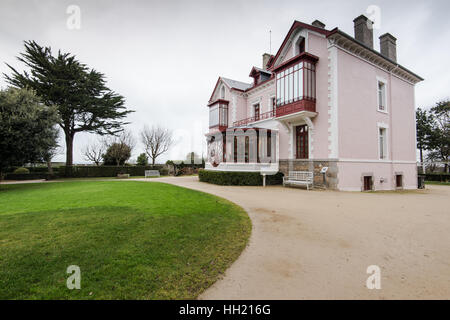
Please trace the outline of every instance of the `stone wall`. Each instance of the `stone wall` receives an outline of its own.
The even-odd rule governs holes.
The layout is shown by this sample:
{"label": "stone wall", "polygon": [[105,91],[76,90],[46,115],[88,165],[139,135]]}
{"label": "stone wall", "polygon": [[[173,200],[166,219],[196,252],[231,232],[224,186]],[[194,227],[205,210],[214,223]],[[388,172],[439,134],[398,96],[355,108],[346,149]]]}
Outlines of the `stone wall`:
{"label": "stone wall", "polygon": [[[307,159],[303,160],[299,159],[287,160],[289,159],[283,159],[279,161],[279,170],[286,175],[290,171],[307,171],[314,172],[314,187],[337,190],[338,181],[337,172],[338,174],[337,161],[333,160]],[[328,170],[325,176],[319,171],[324,167],[328,167]]]}

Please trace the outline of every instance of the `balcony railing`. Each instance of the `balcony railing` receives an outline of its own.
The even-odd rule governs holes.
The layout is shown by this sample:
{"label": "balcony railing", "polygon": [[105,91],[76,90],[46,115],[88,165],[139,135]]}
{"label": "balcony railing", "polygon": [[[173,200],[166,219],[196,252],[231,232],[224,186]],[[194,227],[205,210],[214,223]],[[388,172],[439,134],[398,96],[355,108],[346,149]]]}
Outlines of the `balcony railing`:
{"label": "balcony railing", "polygon": [[279,117],[298,112],[303,111],[309,111],[314,112],[316,111],[315,102],[317,100],[310,98],[312,99],[305,99],[304,97],[304,99],[280,106],[279,105],[276,109],[276,117]]}
{"label": "balcony railing", "polygon": [[250,123],[262,120],[269,119],[274,117],[274,111],[272,110],[255,116],[240,120],[233,122],[233,127],[245,126],[246,125]]}

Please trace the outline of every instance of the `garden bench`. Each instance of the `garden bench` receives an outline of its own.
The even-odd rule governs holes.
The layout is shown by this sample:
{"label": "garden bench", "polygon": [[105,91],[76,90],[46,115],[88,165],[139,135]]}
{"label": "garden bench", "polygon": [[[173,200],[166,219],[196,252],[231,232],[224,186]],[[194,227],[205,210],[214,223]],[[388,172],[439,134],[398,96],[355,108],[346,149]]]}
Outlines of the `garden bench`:
{"label": "garden bench", "polygon": [[159,170],[145,170],[145,178],[150,177],[159,177],[160,175],[160,174]]}
{"label": "garden bench", "polygon": [[307,189],[308,190],[309,190],[309,186],[310,184],[313,189],[313,172],[303,171],[289,171],[288,175],[283,177],[283,186],[288,185],[306,185]]}

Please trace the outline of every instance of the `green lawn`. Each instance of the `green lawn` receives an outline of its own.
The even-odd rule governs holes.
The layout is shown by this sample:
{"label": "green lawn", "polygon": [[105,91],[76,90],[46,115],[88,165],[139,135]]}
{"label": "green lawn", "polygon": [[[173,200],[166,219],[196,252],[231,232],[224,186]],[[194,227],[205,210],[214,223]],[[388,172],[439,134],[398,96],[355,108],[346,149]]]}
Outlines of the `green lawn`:
{"label": "green lawn", "polygon": [[[195,298],[218,279],[225,270],[240,254],[247,242],[251,231],[250,221],[246,213],[239,207],[223,199],[196,191],[157,182],[111,181],[86,181],[33,184],[0,185],[0,299],[190,299]],[[69,290],[66,286],[68,265],[78,265],[81,270],[81,290]]]}

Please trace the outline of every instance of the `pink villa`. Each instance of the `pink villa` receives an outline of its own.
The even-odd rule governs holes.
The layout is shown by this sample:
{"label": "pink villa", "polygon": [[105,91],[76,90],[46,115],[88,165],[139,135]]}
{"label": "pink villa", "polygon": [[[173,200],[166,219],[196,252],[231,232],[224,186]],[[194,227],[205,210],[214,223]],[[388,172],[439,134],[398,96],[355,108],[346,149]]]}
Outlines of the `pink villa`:
{"label": "pink villa", "polygon": [[[423,79],[398,63],[396,53],[396,38],[388,33],[380,36],[380,52],[373,49],[373,37],[372,22],[362,15],[354,19],[354,38],[337,28],[327,30],[324,24],[317,20],[310,25],[295,20],[276,55],[263,54],[262,67],[252,67],[249,75],[253,80],[251,84],[219,77],[208,104],[209,109],[208,158],[205,170],[234,171],[256,171],[272,174],[280,171],[287,175],[291,171],[305,171],[313,173],[314,186],[347,191],[417,189],[415,114],[415,85]],[[256,139],[257,150],[266,152],[269,157],[251,156],[248,139]],[[225,138],[234,133],[238,137],[230,139]],[[243,150],[243,156],[237,156],[237,150]],[[250,138],[245,133],[252,131]]]}

